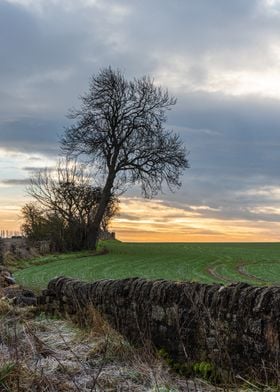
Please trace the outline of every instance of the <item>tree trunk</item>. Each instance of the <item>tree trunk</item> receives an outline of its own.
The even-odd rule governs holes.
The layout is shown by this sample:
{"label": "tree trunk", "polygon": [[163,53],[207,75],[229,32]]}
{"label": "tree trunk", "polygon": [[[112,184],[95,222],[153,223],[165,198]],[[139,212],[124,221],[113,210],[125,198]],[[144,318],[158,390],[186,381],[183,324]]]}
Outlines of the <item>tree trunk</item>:
{"label": "tree trunk", "polygon": [[94,219],[88,240],[89,242],[89,249],[96,250],[96,249],[100,227],[106,209],[111,196],[111,192],[116,174],[114,170],[111,171],[110,170],[104,187],[102,191],[101,197],[97,211],[95,215]]}

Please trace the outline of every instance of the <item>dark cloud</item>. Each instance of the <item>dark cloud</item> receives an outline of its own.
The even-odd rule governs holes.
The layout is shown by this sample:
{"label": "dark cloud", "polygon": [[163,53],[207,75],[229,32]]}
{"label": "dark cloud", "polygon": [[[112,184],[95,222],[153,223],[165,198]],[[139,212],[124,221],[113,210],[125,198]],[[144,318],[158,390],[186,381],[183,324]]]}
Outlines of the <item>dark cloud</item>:
{"label": "dark cloud", "polygon": [[141,218],[137,215],[132,213],[128,213],[122,212],[121,214],[121,218],[126,220],[133,221],[139,221]]}
{"label": "dark cloud", "polygon": [[5,185],[12,186],[25,186],[30,184],[30,179],[26,178],[28,179],[10,179],[2,180],[1,183]]}
{"label": "dark cloud", "polygon": [[37,173],[37,172],[47,169],[49,173],[50,172],[56,171],[56,168],[49,166],[42,167],[41,165],[41,167],[31,166],[25,166],[21,168],[24,171],[26,171],[32,175]]}
{"label": "dark cloud", "polygon": [[0,122],[0,147],[8,150],[24,152],[35,154],[43,154],[47,156],[56,156],[59,152],[59,138],[62,132],[63,128],[62,122],[54,119],[46,120],[44,118],[26,117],[13,119],[7,121]]}
{"label": "dark cloud", "polygon": [[41,169],[40,167],[30,166],[26,166],[21,169],[28,172],[36,172],[41,170]]}

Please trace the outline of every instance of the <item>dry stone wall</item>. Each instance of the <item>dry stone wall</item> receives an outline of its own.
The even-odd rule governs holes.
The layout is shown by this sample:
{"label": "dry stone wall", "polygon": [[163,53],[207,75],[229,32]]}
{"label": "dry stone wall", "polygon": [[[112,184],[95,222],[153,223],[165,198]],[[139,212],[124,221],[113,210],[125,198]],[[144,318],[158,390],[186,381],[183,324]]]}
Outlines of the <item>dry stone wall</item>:
{"label": "dry stone wall", "polygon": [[37,305],[37,299],[35,295],[31,290],[25,289],[21,286],[16,284],[16,282],[10,271],[4,266],[0,265],[0,297],[1,299],[5,298],[9,300],[9,302],[20,306]]}
{"label": "dry stone wall", "polygon": [[173,360],[179,363],[196,363],[205,361],[235,374],[263,379],[270,377],[277,378],[279,366],[280,306],[280,287],[255,287],[244,283],[234,284],[225,287],[217,284],[211,285],[183,282],[173,282],[162,280],[148,280],[137,278],[118,280],[104,280],[88,283],[63,277],[59,277],[49,282],[48,288],[44,290],[38,302],[49,312],[65,312],[69,314],[85,311],[91,304],[102,312],[114,328],[124,335],[133,343],[143,345],[148,339],[159,349],[164,349]]}
{"label": "dry stone wall", "polygon": [[12,259],[26,259],[40,255],[47,254],[51,252],[51,247],[49,241],[43,241],[29,242],[26,238],[22,237],[10,238],[0,238],[0,264],[5,264],[6,261]]}

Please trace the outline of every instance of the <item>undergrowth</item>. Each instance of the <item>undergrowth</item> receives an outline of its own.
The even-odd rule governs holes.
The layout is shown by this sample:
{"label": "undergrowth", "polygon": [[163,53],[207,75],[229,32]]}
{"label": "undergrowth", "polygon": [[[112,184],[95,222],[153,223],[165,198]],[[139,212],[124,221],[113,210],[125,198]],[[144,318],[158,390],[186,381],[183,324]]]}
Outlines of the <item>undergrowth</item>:
{"label": "undergrowth", "polygon": [[198,381],[188,381],[173,373],[160,357],[154,354],[153,350],[148,346],[141,349],[136,349],[114,330],[94,308],[87,309],[87,323],[82,327],[76,322],[55,317],[49,318],[34,307],[24,308],[14,307],[8,300],[1,298],[0,303],[0,391],[13,392],[62,392],[79,391],[88,392],[93,391],[162,392],[188,391],[193,392],[202,390]]}

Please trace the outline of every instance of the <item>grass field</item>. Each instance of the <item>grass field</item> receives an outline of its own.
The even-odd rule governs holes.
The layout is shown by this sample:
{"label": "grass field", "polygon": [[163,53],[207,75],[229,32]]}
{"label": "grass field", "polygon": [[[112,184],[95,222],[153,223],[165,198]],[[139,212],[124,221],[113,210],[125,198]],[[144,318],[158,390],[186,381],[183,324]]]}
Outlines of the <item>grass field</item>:
{"label": "grass field", "polygon": [[50,279],[56,276],[65,275],[86,280],[93,280],[105,278],[143,277],[150,278],[160,278],[178,280],[187,280],[203,282],[218,282],[225,283],[243,281],[259,285],[280,283],[280,243],[123,243],[115,241],[103,243],[110,253],[94,256],[87,252],[83,252],[42,257],[25,264],[26,268],[15,271],[15,276],[18,282],[33,289],[45,287]]}

